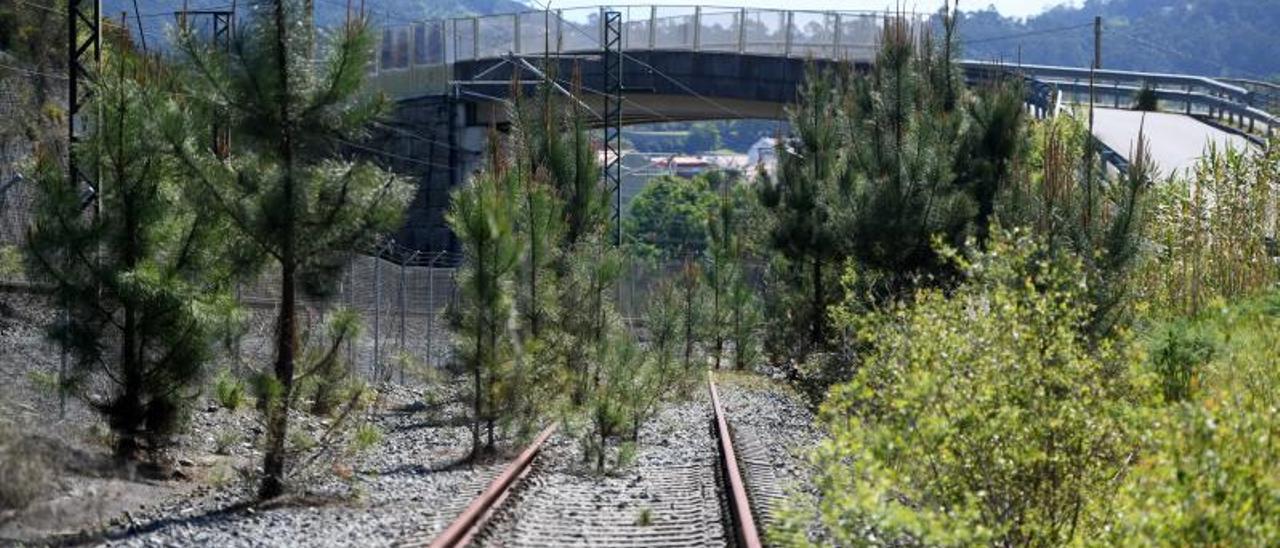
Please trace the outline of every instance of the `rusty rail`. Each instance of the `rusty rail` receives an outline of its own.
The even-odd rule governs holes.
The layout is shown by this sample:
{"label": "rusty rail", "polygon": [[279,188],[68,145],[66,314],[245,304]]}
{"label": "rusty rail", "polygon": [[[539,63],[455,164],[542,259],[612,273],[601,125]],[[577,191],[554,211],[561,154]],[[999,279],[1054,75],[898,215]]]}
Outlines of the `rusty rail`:
{"label": "rusty rail", "polygon": [[717,391],[712,374],[708,372],[708,381],[714,412],[714,423],[718,438],[722,469],[725,476],[725,483],[728,491],[726,495],[738,545],[744,548],[761,548],[761,543],[751,510],[745,484],[741,476],[728,425]]}
{"label": "rusty rail", "polygon": [[482,494],[472,501],[464,511],[430,544],[430,548],[449,548],[467,545],[492,513],[507,496],[517,480],[528,474],[532,462],[541,450],[545,442],[557,429],[559,423],[554,423],[542,431],[528,447],[496,478],[490,484]]}

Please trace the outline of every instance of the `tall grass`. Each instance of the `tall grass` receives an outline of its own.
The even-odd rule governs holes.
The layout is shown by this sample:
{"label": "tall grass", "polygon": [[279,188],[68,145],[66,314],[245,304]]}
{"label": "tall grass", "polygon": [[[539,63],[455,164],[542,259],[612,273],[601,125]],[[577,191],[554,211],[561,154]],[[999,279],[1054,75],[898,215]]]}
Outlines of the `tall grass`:
{"label": "tall grass", "polygon": [[1275,259],[1278,218],[1276,214],[1277,194],[1280,189],[1280,146],[1274,140],[1266,151],[1245,151],[1211,148],[1187,178],[1173,181],[1158,188],[1152,206],[1148,242],[1152,248],[1139,272],[1140,288],[1156,315],[1193,315],[1217,299],[1234,300],[1274,285],[1280,272]]}

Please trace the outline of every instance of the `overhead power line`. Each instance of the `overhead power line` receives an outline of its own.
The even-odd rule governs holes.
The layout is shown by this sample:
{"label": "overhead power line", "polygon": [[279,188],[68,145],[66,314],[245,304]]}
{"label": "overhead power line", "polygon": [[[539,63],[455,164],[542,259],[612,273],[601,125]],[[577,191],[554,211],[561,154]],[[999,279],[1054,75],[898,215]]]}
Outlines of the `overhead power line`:
{"label": "overhead power line", "polygon": [[986,37],[978,39],[968,40],[962,40],[962,43],[967,45],[994,42],[1059,33],[1091,27],[1093,22],[1083,24],[1031,31],[1001,36]]}

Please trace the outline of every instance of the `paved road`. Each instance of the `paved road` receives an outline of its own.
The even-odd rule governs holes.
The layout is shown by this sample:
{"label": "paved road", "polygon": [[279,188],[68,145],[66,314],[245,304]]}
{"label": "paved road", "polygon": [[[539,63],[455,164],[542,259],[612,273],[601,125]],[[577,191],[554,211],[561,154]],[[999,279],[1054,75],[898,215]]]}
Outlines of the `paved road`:
{"label": "paved road", "polygon": [[1211,143],[1216,143],[1220,149],[1230,145],[1238,149],[1253,145],[1243,137],[1221,130],[1190,117],[1178,114],[1109,109],[1096,109],[1094,133],[1107,145],[1125,157],[1129,157],[1141,127],[1150,145],[1151,153],[1162,177],[1185,173],[1207,150]]}

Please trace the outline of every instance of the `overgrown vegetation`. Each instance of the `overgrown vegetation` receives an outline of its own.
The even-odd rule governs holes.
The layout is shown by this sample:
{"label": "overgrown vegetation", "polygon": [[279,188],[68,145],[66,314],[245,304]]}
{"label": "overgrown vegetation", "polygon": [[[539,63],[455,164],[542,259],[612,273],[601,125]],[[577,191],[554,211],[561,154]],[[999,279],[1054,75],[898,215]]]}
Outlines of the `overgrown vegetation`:
{"label": "overgrown vegetation", "polygon": [[[280,296],[271,373],[260,380],[260,404],[266,412],[267,436],[260,493],[264,498],[279,495],[285,490],[289,408],[300,399],[294,390],[300,378],[329,372],[350,329],[333,329],[328,337],[317,337],[312,352],[299,317],[298,300],[301,295],[329,295],[350,250],[369,248],[377,237],[395,228],[412,188],[402,179],[367,161],[345,160],[341,153],[343,141],[362,138],[369,123],[384,111],[385,101],[361,93],[366,67],[373,54],[373,36],[367,22],[358,16],[332,32],[318,32],[303,0],[280,0],[255,13],[234,36],[235,44],[227,54],[184,29],[178,40],[183,56],[184,101],[166,112],[167,140],[207,211],[214,211],[232,227],[224,236],[237,252],[235,262],[254,272],[268,265],[279,274]],[[230,128],[234,143],[244,151],[225,158],[190,136],[203,134],[215,118]]]}
{"label": "overgrown vegetation", "polygon": [[[781,294],[768,294],[777,327],[769,353],[792,365],[795,383],[821,404],[821,421],[831,436],[814,451],[816,497],[793,499],[773,539],[780,544],[899,545],[1135,545],[1266,544],[1274,541],[1275,461],[1275,347],[1275,248],[1276,145],[1243,151],[1210,150],[1192,173],[1161,179],[1140,134],[1125,173],[1107,174],[1082,123],[1070,117],[1026,121],[1016,83],[969,90],[943,85],[948,48],[946,30],[941,43],[919,52],[888,35],[878,61],[888,71],[902,54],[916,71],[846,77],[811,75],[832,85],[810,83],[792,114],[796,135],[787,146],[774,189],[829,188],[826,198],[793,201],[797,209],[765,193],[774,229],[829,223],[855,244],[838,257],[845,271],[840,289],[815,292],[818,283],[786,276],[796,251],[792,237],[775,238],[770,274]],[[860,195],[828,184],[816,145],[828,137],[860,145],[832,145],[832,155],[850,159],[835,181],[872,181]],[[863,121],[829,134],[809,103],[826,104],[838,96],[855,97],[836,115]],[[904,122],[893,109],[900,88],[916,93]],[[810,319],[821,309],[829,335],[815,340],[813,319],[797,322],[807,308]],[[898,200],[932,195],[897,215]],[[931,107],[943,121],[908,121]],[[917,185],[903,195],[899,181]]]}
{"label": "overgrown vegetation", "polygon": [[[79,396],[105,417],[116,437],[115,452],[121,459],[137,459],[141,451],[159,449],[178,428],[211,354],[217,316],[230,307],[222,239],[228,226],[217,216],[193,201],[175,159],[154,144],[164,139],[165,129],[155,114],[168,108],[170,100],[163,88],[171,83],[162,71],[133,54],[124,40],[109,40],[94,104],[103,112],[90,137],[75,150],[86,166],[97,165],[95,188],[83,185],[79,178],[69,181],[53,156],[41,154],[38,178],[38,209],[28,240],[28,263],[36,278],[54,279],[55,301],[66,310],[62,320],[51,326],[48,334],[73,356],[74,370],[62,380],[63,388]],[[97,388],[99,382],[111,386],[106,392]]]}
{"label": "overgrown vegetation", "polygon": [[1136,285],[1154,312],[1193,316],[1218,299],[1235,300],[1275,285],[1280,279],[1280,272],[1275,263],[1278,220],[1275,199],[1280,188],[1280,149],[1274,141],[1262,153],[1211,147],[1188,177],[1174,179],[1156,188],[1151,206],[1150,239],[1151,250],[1146,254],[1138,273]]}
{"label": "overgrown vegetation", "polygon": [[[1003,234],[997,229],[986,250],[964,257],[942,247],[965,279],[949,294],[933,288],[919,291],[912,300],[864,315],[857,305],[838,307],[833,313],[835,324],[855,330],[868,349],[852,379],[833,388],[821,411],[832,437],[815,452],[820,496],[815,517],[828,537],[842,545],[858,545],[873,537],[889,544],[960,545],[1062,545],[1101,534],[1107,521],[1107,499],[1135,443],[1135,425],[1127,420],[1128,408],[1140,393],[1120,344],[1109,341],[1094,345],[1086,334],[1090,309],[1083,305],[1082,266],[1078,260],[1047,258],[1048,248],[1024,231]],[[791,516],[791,529],[802,534],[786,540],[800,543],[810,514]]]}

